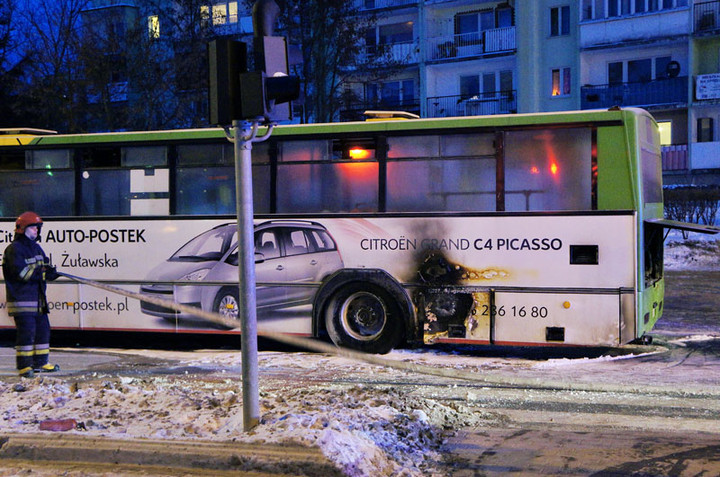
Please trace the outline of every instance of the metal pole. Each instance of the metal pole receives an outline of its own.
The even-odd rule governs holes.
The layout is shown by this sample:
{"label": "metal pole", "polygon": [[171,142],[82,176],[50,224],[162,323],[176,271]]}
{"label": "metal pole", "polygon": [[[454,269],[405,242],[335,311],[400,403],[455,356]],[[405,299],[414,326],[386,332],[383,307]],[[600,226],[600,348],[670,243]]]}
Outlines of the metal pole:
{"label": "metal pole", "polygon": [[256,300],[256,285],[254,255],[253,195],[252,186],[251,156],[252,144],[258,125],[245,121],[233,120],[234,140],[238,250],[239,305],[238,316],[241,320],[242,391],[243,395],[243,430],[248,432],[259,424],[258,358]]}

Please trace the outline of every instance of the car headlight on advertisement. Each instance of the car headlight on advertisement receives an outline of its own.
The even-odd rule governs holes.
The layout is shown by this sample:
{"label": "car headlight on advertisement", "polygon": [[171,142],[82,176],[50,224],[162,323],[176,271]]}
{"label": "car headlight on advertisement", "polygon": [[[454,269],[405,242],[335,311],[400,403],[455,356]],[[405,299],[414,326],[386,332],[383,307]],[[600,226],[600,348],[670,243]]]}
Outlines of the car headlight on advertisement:
{"label": "car headlight on advertisement", "polygon": [[181,278],[179,279],[182,281],[199,281],[204,279],[207,274],[210,270],[211,269],[200,269],[187,274]]}

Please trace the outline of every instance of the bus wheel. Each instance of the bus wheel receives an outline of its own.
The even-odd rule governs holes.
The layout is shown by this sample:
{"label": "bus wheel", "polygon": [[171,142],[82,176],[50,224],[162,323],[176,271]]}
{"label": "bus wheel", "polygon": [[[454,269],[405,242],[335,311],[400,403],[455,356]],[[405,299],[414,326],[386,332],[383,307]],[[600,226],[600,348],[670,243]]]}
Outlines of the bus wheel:
{"label": "bus wheel", "polygon": [[238,290],[230,287],[227,287],[220,290],[216,296],[214,301],[213,310],[227,318],[237,320],[239,313],[239,307]]}
{"label": "bus wheel", "polygon": [[402,337],[403,327],[397,303],[392,298],[383,288],[371,284],[353,283],[342,288],[333,295],[328,304],[325,317],[327,330],[332,340],[336,345],[371,353],[387,353],[397,345]]}

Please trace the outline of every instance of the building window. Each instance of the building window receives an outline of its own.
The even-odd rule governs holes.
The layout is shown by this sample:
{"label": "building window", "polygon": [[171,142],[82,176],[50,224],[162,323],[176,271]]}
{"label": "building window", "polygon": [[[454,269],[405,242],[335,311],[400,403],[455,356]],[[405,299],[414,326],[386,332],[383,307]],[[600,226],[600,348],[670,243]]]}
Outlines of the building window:
{"label": "building window", "polygon": [[473,75],[469,76],[460,76],[460,93],[461,99],[466,99],[475,97],[479,96],[480,90],[480,83],[478,75]]}
{"label": "building window", "polygon": [[550,9],[550,36],[555,36],[568,35],[570,32],[570,6],[563,6],[561,7],[555,7]]}
{"label": "building window", "polygon": [[697,142],[712,142],[714,139],[713,122],[713,118],[707,117],[703,118],[697,118]]}
{"label": "building window", "polygon": [[654,12],[684,7],[688,7],[688,0],[586,0],[582,0],[582,4],[581,8],[583,20],[595,20],[620,16],[627,15],[643,14],[649,12]]}
{"label": "building window", "polygon": [[[484,73],[480,75],[460,76],[460,93],[461,99],[480,98],[495,98],[500,91],[506,97],[512,93],[513,87],[513,76],[511,70],[503,70],[498,73],[493,72]],[[499,80],[499,88],[498,85],[498,78]]]}
{"label": "building window", "polygon": [[392,44],[413,41],[413,22],[405,22],[396,24],[382,25],[378,26],[378,44]]}
{"label": "building window", "polygon": [[656,79],[666,78],[670,77],[669,65],[671,62],[671,56],[661,57],[655,58],[655,66],[654,70]]}
{"label": "building window", "polygon": [[148,17],[148,37],[151,39],[156,39],[160,37],[160,24],[158,15],[152,15]]}
{"label": "building window", "polygon": [[637,82],[647,82],[652,79],[651,60],[649,59],[643,59],[641,60],[634,60],[628,61],[627,66],[628,82],[632,83]]}
{"label": "building window", "polygon": [[415,88],[413,80],[409,79],[408,80],[390,81],[377,84],[368,84],[366,90],[367,101],[374,105],[381,105],[390,107],[401,106],[413,106],[415,103]]}
{"label": "building window", "polygon": [[660,136],[660,145],[665,146],[672,145],[672,121],[658,121],[658,125]]}
{"label": "building window", "polygon": [[551,94],[553,97],[558,96],[568,96],[571,92],[571,77],[570,68],[559,68],[552,70],[552,89]]}
{"label": "building window", "polygon": [[[214,4],[212,6],[212,25],[224,25],[230,23],[238,23],[238,5],[237,1],[231,1],[229,2],[225,2]],[[207,7],[201,7],[201,15],[206,15],[209,10]]]}
{"label": "building window", "polygon": [[455,35],[463,35],[476,34],[488,30],[513,26],[513,9],[504,7],[493,10],[489,9],[480,11],[466,12],[455,15]]}
{"label": "building window", "polygon": [[662,57],[641,59],[637,60],[621,61],[608,63],[608,84],[615,85],[626,83],[643,82],[648,82],[657,79],[661,79],[669,77],[668,72],[668,66],[672,61],[671,56],[664,56]]}
{"label": "building window", "polygon": [[608,64],[608,84],[613,85],[622,84],[624,81],[624,66],[623,62],[612,62]]}

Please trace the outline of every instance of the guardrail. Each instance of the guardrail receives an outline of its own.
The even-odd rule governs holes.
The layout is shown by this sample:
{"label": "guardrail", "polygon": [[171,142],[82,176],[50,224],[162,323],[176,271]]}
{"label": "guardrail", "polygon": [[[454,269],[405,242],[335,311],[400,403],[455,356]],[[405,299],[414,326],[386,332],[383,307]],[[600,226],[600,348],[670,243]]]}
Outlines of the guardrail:
{"label": "guardrail", "polygon": [[428,38],[426,56],[427,61],[453,58],[457,58],[516,51],[516,43],[515,26],[468,33],[442,36]]}
{"label": "guardrail", "polygon": [[688,147],[685,143],[681,145],[675,145],[663,146],[661,150],[662,158],[662,170],[665,171],[688,170]]}
{"label": "guardrail", "polygon": [[581,87],[581,109],[588,109],[605,108],[615,106],[635,106],[669,104],[688,104],[688,76],[671,78],[654,80],[655,81],[614,84],[588,85]]}
{"label": "guardrail", "polygon": [[458,95],[431,97],[427,98],[427,117],[443,117],[464,116],[485,115],[508,114],[517,112],[516,90],[482,93],[477,96],[470,97]]}

